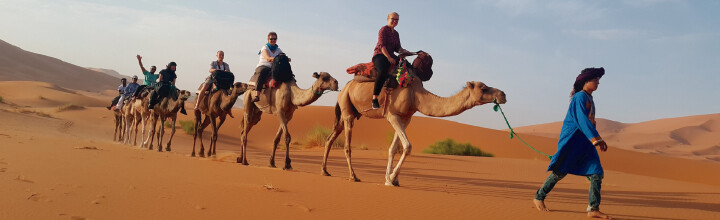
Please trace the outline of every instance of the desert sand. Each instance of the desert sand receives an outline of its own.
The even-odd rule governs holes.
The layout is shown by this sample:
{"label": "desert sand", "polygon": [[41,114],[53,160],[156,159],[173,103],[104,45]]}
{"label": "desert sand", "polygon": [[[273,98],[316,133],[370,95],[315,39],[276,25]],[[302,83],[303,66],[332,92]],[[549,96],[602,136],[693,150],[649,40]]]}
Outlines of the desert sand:
{"label": "desert sand", "polygon": [[[0,82],[0,95],[4,98],[0,110],[0,219],[229,219],[233,218],[266,219],[512,219],[584,219],[589,182],[583,177],[567,176],[545,200],[552,212],[541,213],[534,208],[532,201],[534,194],[546,177],[547,158],[532,151],[516,140],[510,140],[508,131],[487,129],[434,118],[416,117],[408,128],[408,135],[413,144],[413,151],[402,171],[400,187],[383,186],[387,161],[387,134],[392,130],[386,121],[361,118],[355,125],[353,140],[353,160],[355,169],[362,182],[350,182],[344,155],[340,149],[332,150],[328,168],[333,177],[320,176],[321,148],[305,149],[294,143],[291,152],[294,170],[288,171],[268,167],[271,144],[278,125],[277,119],[268,114],[250,133],[248,167],[235,163],[239,145],[239,118],[230,118],[220,131],[217,156],[208,158],[189,157],[193,137],[179,130],[175,137],[172,152],[150,151],[112,141],[113,125],[112,113],[104,108],[113,93],[89,93],[40,82]],[[644,152],[616,147],[600,155],[605,171],[601,210],[618,219],[716,219],[720,214],[720,176],[720,163]],[[686,119],[668,122],[668,127],[653,125],[658,130],[634,129],[632,124],[618,130],[624,132],[649,132],[646,138],[655,140],[651,134],[674,131],[689,143],[703,143],[710,140],[702,130],[717,131],[716,115],[700,116],[692,124]],[[295,142],[302,143],[304,135],[317,125],[330,127],[334,119],[333,107],[310,106],[298,109],[289,126]],[[449,137],[459,142],[469,142],[496,157],[469,157],[422,154],[422,150],[435,142]],[[518,131],[524,139],[548,154],[554,153],[557,138],[531,135]],[[69,104],[82,105],[83,109],[58,111],[58,107]],[[679,131],[670,125],[681,123],[685,126],[700,126]],[[278,151],[277,164],[282,165],[285,151]],[[234,115],[242,116],[242,109],[235,109]],[[181,115],[180,120],[190,120],[189,116]]]}

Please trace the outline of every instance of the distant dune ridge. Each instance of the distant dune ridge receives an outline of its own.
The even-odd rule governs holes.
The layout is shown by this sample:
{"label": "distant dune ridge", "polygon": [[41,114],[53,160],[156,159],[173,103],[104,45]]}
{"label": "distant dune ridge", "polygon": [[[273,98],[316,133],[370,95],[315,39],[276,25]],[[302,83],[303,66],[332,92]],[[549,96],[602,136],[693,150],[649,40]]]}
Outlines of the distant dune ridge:
{"label": "distant dune ridge", "polygon": [[[116,71],[111,69],[96,68],[90,67],[86,67],[87,69],[99,72],[119,79],[124,78],[125,78],[128,80],[130,80],[131,76],[125,75],[123,75]],[[140,83],[143,81],[137,81]],[[140,80],[140,76],[139,77],[138,75],[139,79]]]}
{"label": "distant dune ridge", "polygon": [[[603,119],[597,119],[599,133],[608,143],[612,147],[643,152],[684,158],[717,161],[720,156],[720,124],[720,113],[701,115],[673,118],[662,119],[637,123],[624,123]],[[518,134],[527,134],[555,138],[559,135],[562,122],[551,123],[514,128]]]}
{"label": "distant dune ridge", "polygon": [[48,82],[66,88],[88,91],[99,91],[116,88],[119,84],[118,78],[71,64],[55,58],[30,52],[0,40],[0,81],[37,81]]}

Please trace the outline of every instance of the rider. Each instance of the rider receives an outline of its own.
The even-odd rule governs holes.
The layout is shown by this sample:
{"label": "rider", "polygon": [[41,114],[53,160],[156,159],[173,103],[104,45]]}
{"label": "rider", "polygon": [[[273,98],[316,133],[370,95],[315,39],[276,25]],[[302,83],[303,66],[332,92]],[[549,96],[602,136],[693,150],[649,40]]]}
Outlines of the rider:
{"label": "rider", "polygon": [[[264,83],[270,74],[270,72],[274,58],[283,52],[276,43],[278,38],[276,32],[269,32],[267,36],[268,43],[261,48],[259,54],[259,62],[256,68],[255,73],[258,77],[255,90],[258,91],[252,102],[256,102],[260,100],[260,95],[263,89]],[[271,86],[275,83],[271,80],[270,84]]]}
{"label": "rider", "polygon": [[147,71],[144,67],[142,63],[142,56],[138,55],[135,57],[138,59],[139,65],[141,69],[144,76],[144,78],[143,85],[140,85],[136,91],[141,91],[146,87],[154,88],[156,86],[156,82],[159,76],[159,75],[155,74],[156,68],[156,66],[151,66],[150,71]]}
{"label": "rider", "polygon": [[112,108],[117,104],[121,96],[124,94],[127,83],[125,78],[122,78],[121,81],[121,85],[119,85],[117,89],[118,93],[118,97],[117,95],[111,102],[111,105],[106,107],[109,110],[113,110]]}
{"label": "rider", "polygon": [[120,97],[116,106],[115,111],[119,111],[123,106],[125,100],[132,96],[139,87],[139,85],[137,82],[138,78],[135,74],[132,78],[132,82],[125,87],[123,93]]}
{"label": "rider", "polygon": [[378,74],[374,87],[372,101],[372,108],[377,110],[380,106],[377,97],[379,95],[383,85],[389,76],[390,68],[396,65],[399,59],[393,52],[404,53],[409,52],[402,48],[400,41],[399,34],[395,29],[399,21],[399,14],[395,12],[392,12],[388,14],[387,20],[388,24],[380,29],[378,36],[378,41],[374,50],[372,61]]}
{"label": "rider", "polygon": [[[148,107],[149,109],[153,109],[155,105],[159,100],[161,98],[166,97],[169,95],[171,88],[175,85],[177,77],[176,73],[177,65],[175,62],[170,62],[166,67],[166,69],[161,70],[159,74],[159,81],[154,93],[153,94],[150,99]],[[186,114],[184,107],[185,106],[181,106],[180,114]]]}
{"label": "rider", "polygon": [[205,92],[209,90],[214,82],[216,80],[214,76],[220,72],[226,72],[231,74],[229,64],[224,61],[224,52],[221,50],[216,53],[217,60],[211,62],[209,71],[211,75],[207,77],[205,81],[201,86],[200,90],[198,92],[198,96],[196,100],[195,111],[199,111],[198,107],[200,102],[205,98]]}

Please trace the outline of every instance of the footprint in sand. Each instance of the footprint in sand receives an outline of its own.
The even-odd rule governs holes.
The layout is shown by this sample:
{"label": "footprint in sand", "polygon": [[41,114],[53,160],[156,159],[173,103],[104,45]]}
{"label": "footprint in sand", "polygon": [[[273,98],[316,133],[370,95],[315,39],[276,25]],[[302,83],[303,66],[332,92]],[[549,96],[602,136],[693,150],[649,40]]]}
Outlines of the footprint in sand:
{"label": "footprint in sand", "polygon": [[24,175],[20,175],[16,177],[15,180],[16,180],[28,183],[34,183],[34,181],[28,180]]}
{"label": "footprint in sand", "polygon": [[290,207],[296,207],[306,212],[310,212],[314,209],[301,205],[297,204],[296,204],[287,203],[283,205]]}

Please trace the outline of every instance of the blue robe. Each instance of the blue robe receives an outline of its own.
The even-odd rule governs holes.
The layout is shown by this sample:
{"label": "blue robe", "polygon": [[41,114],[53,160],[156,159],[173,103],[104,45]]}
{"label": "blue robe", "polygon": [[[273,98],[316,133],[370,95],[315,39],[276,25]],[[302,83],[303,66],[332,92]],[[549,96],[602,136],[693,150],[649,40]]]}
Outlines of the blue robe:
{"label": "blue robe", "polygon": [[557,152],[553,156],[547,171],[552,170],[558,172],[578,175],[604,174],[600,161],[596,148],[592,143],[601,139],[596,129],[595,122],[595,108],[592,98],[593,97],[582,91],[573,95],[566,117],[564,121],[559,139]]}

